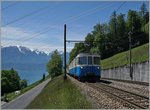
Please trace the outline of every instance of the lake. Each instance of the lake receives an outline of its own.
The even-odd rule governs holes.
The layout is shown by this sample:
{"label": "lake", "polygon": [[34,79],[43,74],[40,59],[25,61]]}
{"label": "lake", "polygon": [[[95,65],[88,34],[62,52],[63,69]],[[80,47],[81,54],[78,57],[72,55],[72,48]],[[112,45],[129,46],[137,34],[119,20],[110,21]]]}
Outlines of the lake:
{"label": "lake", "polygon": [[1,69],[4,70],[10,70],[12,68],[17,71],[21,79],[26,79],[28,82],[28,84],[31,84],[41,79],[42,79],[44,72],[47,77],[48,74],[46,70],[46,64],[42,64],[38,63],[34,64],[36,63],[33,64],[33,63],[24,64],[20,63],[15,64],[11,63],[3,64],[2,62]]}

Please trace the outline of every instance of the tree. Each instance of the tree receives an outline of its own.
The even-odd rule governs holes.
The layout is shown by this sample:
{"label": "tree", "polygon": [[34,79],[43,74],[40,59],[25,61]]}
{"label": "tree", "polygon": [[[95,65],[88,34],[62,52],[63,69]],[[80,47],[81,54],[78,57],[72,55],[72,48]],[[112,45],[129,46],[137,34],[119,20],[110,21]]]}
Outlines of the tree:
{"label": "tree", "polygon": [[141,26],[140,17],[136,11],[130,10],[129,10],[127,18],[127,23],[128,31],[132,30],[133,28],[133,32],[139,32],[141,30]]}
{"label": "tree", "polygon": [[43,76],[42,80],[45,80],[45,74],[43,74]]}
{"label": "tree", "polygon": [[140,18],[139,14],[135,11],[131,10],[129,10],[127,18],[128,18],[127,21],[128,32],[131,31],[132,31],[133,34],[131,35],[132,47],[134,47],[140,45],[141,38],[142,37],[138,35],[142,34],[141,29],[141,25]]}
{"label": "tree", "polygon": [[114,11],[111,17],[109,24],[110,28],[110,32],[111,32],[113,38],[116,38],[117,36],[117,16],[115,11]]}
{"label": "tree", "polygon": [[85,37],[85,41],[86,45],[85,43],[85,48],[87,52],[90,52],[90,50],[94,45],[94,37],[91,33],[87,33],[89,34]]}
{"label": "tree", "polygon": [[[148,33],[150,32],[148,31],[146,31],[150,29],[146,28],[149,21],[149,12],[147,10],[146,5],[147,4],[143,3],[140,8],[140,14],[141,20],[142,28],[141,28],[143,32]],[[148,25],[148,27],[149,27],[149,26]],[[148,37],[148,36],[147,35],[147,37]]]}
{"label": "tree", "polygon": [[115,11],[114,11],[111,16],[110,19],[109,23],[110,31],[109,41],[111,41],[110,46],[111,44],[110,48],[111,46],[111,53],[114,54],[118,51],[117,50],[118,45],[115,40],[118,39],[118,33],[117,28],[118,30],[117,16]]}
{"label": "tree", "polygon": [[127,35],[126,27],[126,23],[124,17],[126,15],[122,14],[119,14],[117,17],[117,21],[118,27],[117,25],[118,38],[117,36],[118,39],[116,40],[119,40],[115,42],[118,43],[117,48],[117,52],[119,52],[123,51],[123,50],[128,48],[128,45],[127,45],[123,45],[126,43],[127,44],[128,42],[128,37],[126,37]]}
{"label": "tree", "polygon": [[129,49],[129,45],[128,32],[131,31],[132,31],[131,39],[132,43],[132,47],[135,47],[143,44],[149,42],[149,12],[148,12],[145,4],[143,3],[141,7],[139,12],[133,10],[129,10],[128,13],[126,21],[125,18],[125,14],[121,14],[117,15],[115,11],[112,14],[110,18],[109,23],[99,24],[101,23],[96,24],[93,28],[93,32],[92,30],[85,38],[85,43],[87,44],[76,44],[72,50],[70,54],[70,57],[69,62],[70,62],[75,58],[78,53],[83,52],[88,52],[92,53],[99,54],[101,55],[101,59],[107,58],[111,56],[120,52],[125,51]]}
{"label": "tree", "polygon": [[124,18],[125,15],[123,14],[121,14],[117,16],[117,21],[118,27],[117,25],[118,38],[124,37],[124,36],[126,32],[126,26]]}
{"label": "tree", "polygon": [[106,23],[102,24],[98,23],[98,24],[94,26],[93,34],[94,38],[94,46],[90,51],[93,53],[100,54],[102,59],[103,58],[106,56],[105,52],[106,54],[105,50],[106,52],[107,44],[108,44],[107,40],[106,40],[108,36],[107,36],[110,32],[110,30],[107,24]]}
{"label": "tree", "polygon": [[21,89],[20,88],[20,78],[17,72],[17,70],[16,72],[13,68],[10,70],[2,70],[1,79],[1,85],[2,95],[5,93],[13,92],[13,91]]}
{"label": "tree", "polygon": [[92,32],[95,37],[94,40],[94,44],[95,50],[94,48],[90,51],[93,51],[95,54],[97,51],[97,54],[100,54],[102,50],[102,45],[104,33],[102,31],[102,27],[100,23],[99,23],[95,25],[94,28],[93,32]]}
{"label": "tree", "polygon": [[146,13],[147,12],[146,5],[147,4],[143,3],[140,8],[141,17],[142,15],[143,17]]}
{"label": "tree", "polygon": [[21,89],[25,88],[29,85],[28,84],[26,79],[24,79],[20,81],[20,85]]}
{"label": "tree", "polygon": [[58,52],[59,51],[55,50],[52,55],[51,58],[47,64],[47,70],[49,74],[52,78],[61,74],[62,74],[62,61],[61,57]]}
{"label": "tree", "polygon": [[140,8],[141,22],[143,27],[147,22],[148,24],[149,18],[149,12],[147,10],[146,5],[147,4],[143,3]]}
{"label": "tree", "polygon": [[74,47],[70,53],[69,63],[71,63],[72,60],[80,53],[85,52],[89,52],[87,51],[86,50],[86,46],[85,48],[86,44],[82,43],[76,43]]}

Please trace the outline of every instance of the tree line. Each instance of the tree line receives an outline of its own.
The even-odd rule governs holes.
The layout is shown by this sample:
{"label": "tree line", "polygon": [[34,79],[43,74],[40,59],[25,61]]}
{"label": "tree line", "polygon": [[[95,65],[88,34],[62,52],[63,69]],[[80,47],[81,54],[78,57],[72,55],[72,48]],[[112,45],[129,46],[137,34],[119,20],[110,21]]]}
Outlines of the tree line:
{"label": "tree line", "polygon": [[85,42],[83,43],[76,43],[74,47],[70,53],[70,57],[69,62],[71,62],[76,56],[78,54],[81,52],[87,52],[99,54],[101,55],[101,59],[104,59],[109,57],[115,54],[125,51],[129,49],[129,42],[128,33],[131,32],[132,49],[134,47],[135,47],[139,46],[148,42],[149,42],[149,13],[146,7],[146,4],[143,3],[141,6],[139,11],[131,10],[129,10],[126,18],[126,15],[121,13],[119,14],[116,13],[116,11],[113,12],[108,23],[99,23],[94,26],[92,31],[90,33],[89,32],[85,38]]}
{"label": "tree line", "polygon": [[28,80],[24,79],[21,80],[19,75],[17,74],[19,73],[12,68],[11,70],[2,70],[1,73],[1,96],[3,96],[5,94],[16,91],[17,90],[23,89],[23,88],[27,87],[28,83],[27,85],[27,81]]}

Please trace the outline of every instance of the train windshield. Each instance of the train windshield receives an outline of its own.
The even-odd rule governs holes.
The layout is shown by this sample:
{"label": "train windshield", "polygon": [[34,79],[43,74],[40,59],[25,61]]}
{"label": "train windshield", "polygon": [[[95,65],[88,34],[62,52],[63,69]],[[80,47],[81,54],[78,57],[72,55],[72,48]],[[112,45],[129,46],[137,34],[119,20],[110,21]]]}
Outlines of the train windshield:
{"label": "train windshield", "polygon": [[100,57],[94,57],[94,64],[96,65],[100,65]]}
{"label": "train windshield", "polygon": [[88,64],[91,65],[92,65],[92,57],[90,55],[88,58]]}
{"label": "train windshield", "polygon": [[79,57],[78,64],[80,65],[87,64],[87,57]]}

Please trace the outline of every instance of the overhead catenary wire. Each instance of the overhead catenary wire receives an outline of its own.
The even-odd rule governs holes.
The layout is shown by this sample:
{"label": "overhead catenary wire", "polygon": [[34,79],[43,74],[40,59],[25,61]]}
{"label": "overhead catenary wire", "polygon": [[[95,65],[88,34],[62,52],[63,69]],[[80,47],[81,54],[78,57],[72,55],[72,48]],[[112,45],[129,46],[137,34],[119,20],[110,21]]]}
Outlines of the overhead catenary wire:
{"label": "overhead catenary wire", "polygon": [[[34,16],[33,15],[38,15],[39,16],[40,15],[40,12],[45,11],[45,10],[50,9],[49,6],[45,7],[45,9],[44,9],[44,6],[43,9],[41,8],[42,10],[39,9],[34,11],[38,11],[33,14],[28,13],[28,14],[25,15],[14,20],[13,20],[15,22],[9,21],[12,22],[12,23],[9,24],[9,22],[3,25],[2,27],[4,27],[22,20],[28,17]],[[62,1],[59,1],[59,2],[55,3],[57,6],[58,4],[62,4]],[[54,7],[56,7],[55,5],[54,7],[51,7],[51,10],[50,11],[52,11]],[[24,26],[28,23],[24,24]],[[29,16],[26,15],[30,14]],[[44,14],[47,14],[47,13],[44,13]],[[40,10],[39,12],[38,10]],[[31,13],[32,13],[32,12]],[[43,14],[43,13],[42,13]],[[36,20],[36,19],[35,19]]]}
{"label": "overhead catenary wire", "polygon": [[[99,41],[92,41],[78,40],[68,40],[65,42],[72,43],[90,43],[93,42],[91,43],[97,42],[101,42]],[[113,43],[118,43],[119,40],[128,39],[128,36],[125,36],[114,40]],[[146,33],[142,33],[139,35],[134,36],[137,37],[144,35]],[[136,31],[131,34],[133,34],[137,32],[139,30],[136,30]],[[105,41],[104,43],[106,44]]]}
{"label": "overhead catenary wire", "polygon": [[[30,37],[26,36],[22,38],[17,40],[15,43],[17,42],[21,42],[21,43],[29,40],[39,36],[40,35],[49,31],[51,30],[49,30],[50,28],[51,27],[48,28],[46,28],[42,31],[40,31],[36,33],[31,34]],[[4,46],[12,44],[11,42],[9,43],[5,43]],[[51,29],[53,29],[53,28],[52,26]],[[13,41],[13,43],[14,43],[14,42]]]}
{"label": "overhead catenary wire", "polygon": [[11,24],[21,20],[25,18],[33,15],[37,13],[38,12],[42,11],[48,8],[48,5],[47,7],[43,7],[39,9],[25,15],[14,20],[7,23],[1,26],[4,27]]}
{"label": "overhead catenary wire", "polygon": [[[19,2],[14,2],[9,5],[0,9],[3,11],[17,4]],[[1,2],[2,4],[4,3],[2,2]]]}
{"label": "overhead catenary wire", "polygon": [[125,1],[117,8],[116,12],[120,11],[118,10],[121,9],[121,7],[127,2]]}
{"label": "overhead catenary wire", "polygon": [[[77,18],[78,15],[78,19],[81,17],[81,13],[84,13],[84,12],[81,12],[80,14],[76,15],[74,17],[73,16],[69,18]],[[47,27],[47,28],[43,29],[37,33],[40,33],[42,31],[43,34],[43,31],[45,31],[45,29],[49,29],[50,28],[50,26]],[[95,10],[95,9],[98,9],[98,7],[100,8],[100,6],[98,6],[97,8],[93,8]],[[36,37],[36,36],[33,37],[32,38],[29,38],[29,40]],[[63,21],[63,22],[66,22],[66,20],[68,20],[67,18],[66,20]],[[88,12],[87,9],[85,14]],[[92,9],[89,9],[90,12]],[[70,19],[70,22],[72,19]],[[41,34],[38,34],[37,36]],[[103,9],[107,7],[105,7]],[[48,31],[46,31],[47,33]],[[84,14],[83,15],[85,16]],[[27,40],[24,40],[27,41]],[[22,40],[22,38],[21,39]],[[89,15],[89,14],[88,15]],[[87,16],[87,15],[86,15]],[[36,33],[35,33],[36,34]],[[10,43],[9,44],[10,44]]]}
{"label": "overhead catenary wire", "polygon": [[[120,10],[118,9],[122,9],[120,8],[127,2],[125,1],[117,8],[116,12]],[[96,11],[99,7],[100,9],[100,4],[99,6],[89,11]],[[112,6],[111,5],[110,3],[110,6],[104,7],[105,8]],[[87,12],[83,13],[86,14],[86,13]],[[72,16],[73,20],[75,17],[73,18]],[[89,14],[88,12],[87,14]],[[78,16],[80,16],[79,14]],[[83,15],[82,14],[82,16],[83,16]],[[74,19],[74,21],[75,21],[75,20]],[[69,27],[69,29],[70,29],[70,28]]]}
{"label": "overhead catenary wire", "polygon": [[[40,34],[37,33],[39,33],[45,31],[46,29],[50,29],[51,28],[51,26],[49,26],[45,28],[42,31],[40,30],[30,35],[30,36],[33,36],[33,35],[38,34],[39,36]],[[28,37],[29,35],[28,36],[25,36],[24,37],[17,40],[17,42],[26,39],[26,37]],[[5,46],[11,44],[12,42],[4,43],[3,45]],[[56,3],[56,5],[62,3],[61,1]],[[29,37],[29,40],[30,40],[30,37]],[[48,31],[46,31],[47,33]],[[45,7],[46,8],[46,7]],[[20,19],[21,20],[21,19]],[[17,22],[17,21],[16,21]],[[35,36],[36,37],[36,36]],[[33,37],[34,38],[34,37]],[[13,43],[14,43],[14,42]]]}
{"label": "overhead catenary wire", "polygon": [[109,7],[113,5],[111,2],[110,4],[106,4],[109,6],[105,6],[105,7],[100,5],[94,8],[87,11],[83,12],[83,14],[80,14],[77,16],[69,18],[71,19],[65,22],[70,23],[71,23],[81,18],[81,17],[89,15],[95,12],[99,9],[103,10],[104,9]]}

